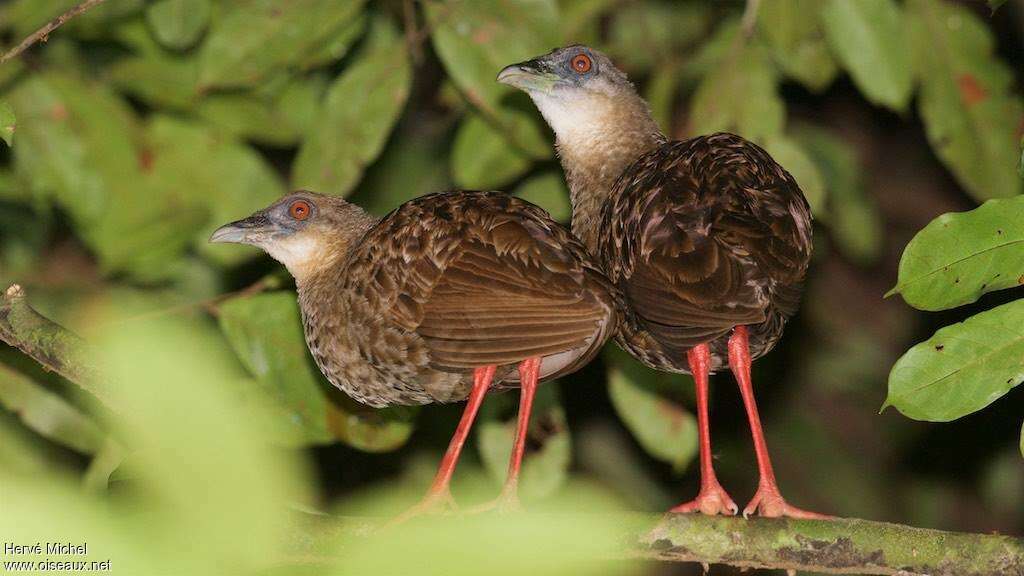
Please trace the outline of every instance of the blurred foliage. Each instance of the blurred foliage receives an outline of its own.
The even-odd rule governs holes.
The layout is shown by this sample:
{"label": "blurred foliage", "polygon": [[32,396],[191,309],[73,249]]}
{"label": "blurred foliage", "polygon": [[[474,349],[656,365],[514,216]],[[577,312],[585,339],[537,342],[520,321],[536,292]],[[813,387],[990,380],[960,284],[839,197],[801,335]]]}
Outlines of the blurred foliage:
{"label": "blurred foliage", "polygon": [[[607,52],[636,82],[660,125],[674,138],[730,129],[763,145],[793,173],[810,201],[817,221],[816,255],[804,314],[793,323],[781,349],[757,364],[757,378],[780,381],[764,389],[769,435],[778,422],[782,480],[838,511],[989,530],[1024,525],[1024,514],[991,515],[935,510],[975,478],[936,480],[912,455],[933,445],[957,453],[906,420],[874,417],[888,367],[916,334],[971,316],[912,348],[891,372],[889,403],[915,419],[950,420],[980,409],[1022,381],[1021,301],[1014,287],[1022,281],[1022,109],[1019,34],[1004,31],[1024,9],[1015,3],[938,0],[763,0],[749,28],[742,25],[743,2],[633,0],[425,0],[421,2],[340,0],[106,0],[0,70],[0,284],[23,282],[41,310],[85,332],[117,326],[111,359],[138,413],[113,415],[9,350],[0,350],[1,535],[50,541],[90,533],[90,545],[140,575],[174,565],[180,573],[302,573],[281,567],[293,507],[320,509],[331,497],[394,475],[407,500],[429,482],[434,460],[416,454],[441,452],[458,410],[375,410],[357,405],[328,384],[308,357],[291,288],[242,291],[278,268],[254,250],[206,244],[210,230],[279,198],[289,185],[345,195],[379,215],[418,195],[450,187],[501,188],[539,204],[565,222],[571,213],[549,133],[525,96],[493,80],[502,67],[565,44],[584,41]],[[607,505],[609,489],[634,506],[658,509],[690,495],[675,484],[696,456],[692,387],[686,377],[654,373],[620,353],[611,353],[581,374],[541,387],[522,481],[526,502],[552,505],[581,490],[578,471],[602,478],[595,506]],[[512,431],[514,394],[485,402],[476,443],[456,477],[491,490],[503,480]],[[483,521],[429,536],[411,531],[387,547],[417,551],[402,555],[359,552],[339,573],[364,573],[383,558],[404,571],[438,565],[462,535],[498,529]],[[731,390],[712,420],[724,478],[752,480],[744,419]],[[507,529],[529,550],[571,540],[536,566],[564,574],[599,535],[523,523]],[[72,0],[14,0],[0,6],[0,39],[9,46],[76,3]],[[939,217],[908,244],[894,288],[916,309],[938,310],[984,301],[931,324],[879,298],[895,277],[895,250],[929,219],[989,201],[973,211]],[[1007,462],[999,439],[981,436],[994,450],[974,450],[992,495],[1024,483],[1021,462]],[[371,494],[338,509],[378,514],[397,507]],[[95,311],[111,304],[132,313],[116,320]],[[992,406],[993,422],[1021,419]],[[323,487],[312,480],[310,458],[322,471]],[[522,561],[512,546],[486,547]],[[75,484],[105,495],[82,499]],[[793,405],[801,416],[772,416]],[[340,537],[331,552],[354,545]],[[180,324],[149,326],[172,317]]]}

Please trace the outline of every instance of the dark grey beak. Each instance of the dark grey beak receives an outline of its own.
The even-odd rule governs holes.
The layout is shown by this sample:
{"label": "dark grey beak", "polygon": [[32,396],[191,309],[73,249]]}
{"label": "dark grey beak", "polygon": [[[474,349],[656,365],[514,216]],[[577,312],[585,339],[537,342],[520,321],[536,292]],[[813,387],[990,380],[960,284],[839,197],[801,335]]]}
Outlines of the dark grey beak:
{"label": "dark grey beak", "polygon": [[553,72],[547,64],[539,59],[533,59],[505,67],[497,76],[497,81],[526,91],[535,91],[548,92],[561,81],[560,76]]}
{"label": "dark grey beak", "polygon": [[209,240],[212,243],[233,243],[252,244],[262,238],[274,229],[274,225],[265,213],[257,213],[249,217],[227,224],[214,231]]}

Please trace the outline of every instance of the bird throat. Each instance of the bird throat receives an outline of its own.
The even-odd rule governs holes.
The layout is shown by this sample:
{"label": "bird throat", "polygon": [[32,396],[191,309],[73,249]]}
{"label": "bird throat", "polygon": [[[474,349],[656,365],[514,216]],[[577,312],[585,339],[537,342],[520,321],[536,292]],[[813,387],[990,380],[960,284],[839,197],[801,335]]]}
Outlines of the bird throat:
{"label": "bird throat", "polygon": [[556,134],[556,145],[570,190],[570,197],[573,209],[572,231],[593,254],[600,233],[598,222],[602,207],[609,198],[617,178],[641,156],[663,144],[666,140],[654,121],[645,102],[635,93],[602,102],[596,114],[592,112],[571,126],[549,120]]}

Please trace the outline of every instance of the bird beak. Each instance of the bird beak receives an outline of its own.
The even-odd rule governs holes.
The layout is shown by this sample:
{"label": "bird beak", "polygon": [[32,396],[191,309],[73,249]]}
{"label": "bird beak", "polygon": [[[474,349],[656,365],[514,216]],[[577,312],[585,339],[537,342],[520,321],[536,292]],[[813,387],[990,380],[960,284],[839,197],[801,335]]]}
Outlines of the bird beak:
{"label": "bird beak", "polygon": [[209,240],[212,243],[230,243],[255,244],[273,229],[273,224],[265,214],[257,213],[247,218],[232,222],[221,227],[214,231]]}
{"label": "bird beak", "polygon": [[549,70],[547,65],[537,58],[505,67],[497,76],[497,81],[526,91],[550,92],[552,88],[561,81],[560,77]]}

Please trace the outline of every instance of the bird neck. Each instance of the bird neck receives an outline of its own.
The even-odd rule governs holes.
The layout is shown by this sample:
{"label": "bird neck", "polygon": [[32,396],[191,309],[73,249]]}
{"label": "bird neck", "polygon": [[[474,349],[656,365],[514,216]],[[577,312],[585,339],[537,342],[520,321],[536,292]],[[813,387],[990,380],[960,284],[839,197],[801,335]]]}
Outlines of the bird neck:
{"label": "bird neck", "polygon": [[651,116],[648,106],[634,91],[626,94],[592,100],[585,103],[586,117],[570,122],[563,116],[554,122],[549,121],[556,134],[556,145],[570,191],[570,197],[573,209],[572,230],[593,253],[599,235],[598,220],[602,207],[609,198],[616,181],[623,171],[643,155],[664,143],[666,139]]}
{"label": "bird neck", "polygon": [[297,238],[298,251],[303,253],[286,261],[279,258],[286,266],[295,279],[297,288],[301,292],[312,289],[324,284],[336,286],[338,281],[343,278],[349,257],[353,250],[360,245],[362,239],[371,228],[377,223],[378,219],[353,206],[359,211],[346,215],[344,219],[314,233],[307,238]]}

